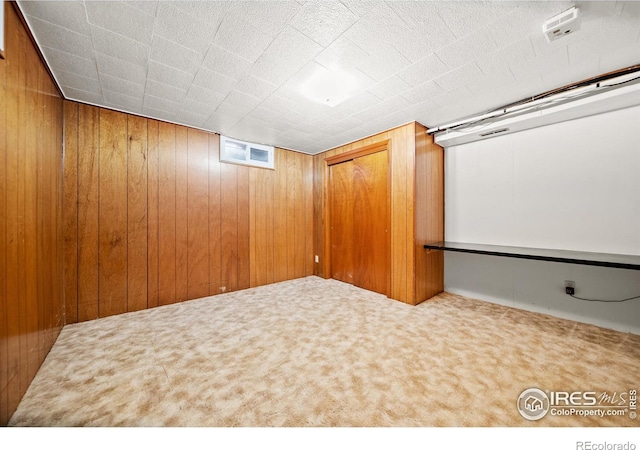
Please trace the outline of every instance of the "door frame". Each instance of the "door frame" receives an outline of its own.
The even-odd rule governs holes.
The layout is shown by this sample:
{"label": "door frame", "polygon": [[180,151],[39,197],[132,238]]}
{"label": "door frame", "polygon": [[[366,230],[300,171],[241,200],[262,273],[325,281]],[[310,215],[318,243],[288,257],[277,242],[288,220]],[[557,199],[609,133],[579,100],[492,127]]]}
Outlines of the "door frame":
{"label": "door frame", "polygon": [[[389,139],[365,146],[336,155],[325,158],[324,191],[323,199],[324,207],[324,270],[323,277],[327,279],[331,277],[332,272],[331,267],[331,181],[330,166],[349,161],[367,155],[383,151],[387,151],[387,167],[388,173],[387,180],[387,203],[388,207],[387,228],[387,252],[389,259],[389,269],[391,269],[391,171],[390,140]],[[387,287],[388,285],[389,292],[385,295],[389,296],[391,288],[391,270],[389,270]]]}

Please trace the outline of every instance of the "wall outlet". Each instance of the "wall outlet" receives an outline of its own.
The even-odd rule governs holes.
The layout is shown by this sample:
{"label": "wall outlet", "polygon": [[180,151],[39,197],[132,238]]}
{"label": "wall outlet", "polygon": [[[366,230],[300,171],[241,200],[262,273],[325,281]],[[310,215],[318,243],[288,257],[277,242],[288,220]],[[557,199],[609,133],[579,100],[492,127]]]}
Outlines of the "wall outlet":
{"label": "wall outlet", "polygon": [[319,256],[317,255],[315,255],[315,263],[319,263]]}
{"label": "wall outlet", "polygon": [[574,295],[575,293],[575,282],[570,280],[565,280],[565,293],[568,295]]}
{"label": "wall outlet", "polygon": [[220,290],[220,291],[224,293],[226,290],[226,286],[223,286],[219,288]]}

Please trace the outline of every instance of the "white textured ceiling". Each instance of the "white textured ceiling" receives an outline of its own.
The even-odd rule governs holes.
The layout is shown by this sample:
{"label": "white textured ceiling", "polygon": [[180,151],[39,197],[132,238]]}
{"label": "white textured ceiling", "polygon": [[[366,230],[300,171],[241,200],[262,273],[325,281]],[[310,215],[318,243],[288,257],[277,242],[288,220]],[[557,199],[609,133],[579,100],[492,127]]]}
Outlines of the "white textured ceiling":
{"label": "white textured ceiling", "polygon": [[[235,138],[283,147],[313,154],[415,120],[429,127],[478,113],[579,80],[640,63],[640,2],[561,2],[362,1],[22,1],[18,3],[64,95],[70,99],[222,133]],[[299,86],[318,66],[349,71],[359,82],[359,89],[353,97],[333,108],[307,100],[299,92]],[[541,31],[543,21],[577,4],[581,11],[581,30],[549,44]]]}

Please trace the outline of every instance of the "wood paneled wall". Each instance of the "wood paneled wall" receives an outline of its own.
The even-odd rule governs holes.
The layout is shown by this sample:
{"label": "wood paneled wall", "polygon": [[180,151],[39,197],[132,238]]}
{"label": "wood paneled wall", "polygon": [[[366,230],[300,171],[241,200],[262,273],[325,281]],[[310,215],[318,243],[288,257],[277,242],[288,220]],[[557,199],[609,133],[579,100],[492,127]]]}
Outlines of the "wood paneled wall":
{"label": "wood paneled wall", "polygon": [[425,250],[423,244],[444,241],[444,149],[435,143],[432,136],[427,135],[427,130],[422,124],[416,124],[415,131],[416,155],[415,208],[415,242],[416,304],[444,291],[444,252],[437,250]]}
{"label": "wood paneled wall", "polygon": [[73,102],[65,101],[65,161],[64,238],[66,322],[73,323],[301,277],[313,274],[313,203],[312,156],[276,148],[274,170],[221,163],[219,159],[219,135]]}
{"label": "wood paneled wall", "polygon": [[2,2],[5,9],[5,59],[0,61],[0,329],[0,425],[6,425],[58,335],[64,322],[62,282],[62,100],[40,57],[18,15],[10,3]]}
{"label": "wood paneled wall", "polygon": [[[328,151],[314,156],[314,219],[316,224],[315,239],[315,246],[319,259],[315,273],[320,276],[327,278],[331,276],[325,255],[328,251],[328,238],[326,231],[328,184],[325,159],[329,157],[370,145],[389,140],[391,219],[391,253],[390,257],[391,285],[389,297],[410,304],[416,304],[426,299],[424,284],[428,284],[434,292],[442,285],[442,268],[435,274],[431,273],[425,282],[424,264],[418,266],[416,260],[418,230],[423,235],[423,216],[416,215],[416,175],[423,177],[428,170],[416,167],[416,159],[423,151],[418,151],[416,145],[433,150],[432,154],[443,152],[441,148],[432,143],[429,137],[424,134],[424,127],[416,123],[411,123]],[[432,189],[433,183],[442,182],[441,178],[417,182],[421,190],[429,187],[430,201],[421,195],[418,207],[430,209],[438,197],[443,206],[443,190]],[[435,162],[423,166],[435,172],[443,173],[443,165],[438,166]],[[436,210],[434,218],[440,213],[439,220],[443,221],[443,210]],[[419,220],[420,230],[415,229]],[[431,147],[427,146],[427,141],[431,142]],[[437,234],[430,231],[429,236]],[[429,231],[434,228],[429,224]]]}

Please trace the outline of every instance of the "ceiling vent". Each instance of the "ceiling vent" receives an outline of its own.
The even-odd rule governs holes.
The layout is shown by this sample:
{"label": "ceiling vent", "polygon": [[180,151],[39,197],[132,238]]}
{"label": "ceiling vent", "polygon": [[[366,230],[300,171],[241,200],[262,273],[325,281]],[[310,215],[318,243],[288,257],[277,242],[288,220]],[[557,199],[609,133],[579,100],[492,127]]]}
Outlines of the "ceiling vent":
{"label": "ceiling vent", "polygon": [[551,42],[574,32],[580,28],[579,8],[573,7],[547,20],[543,25],[543,31],[548,42]]}

